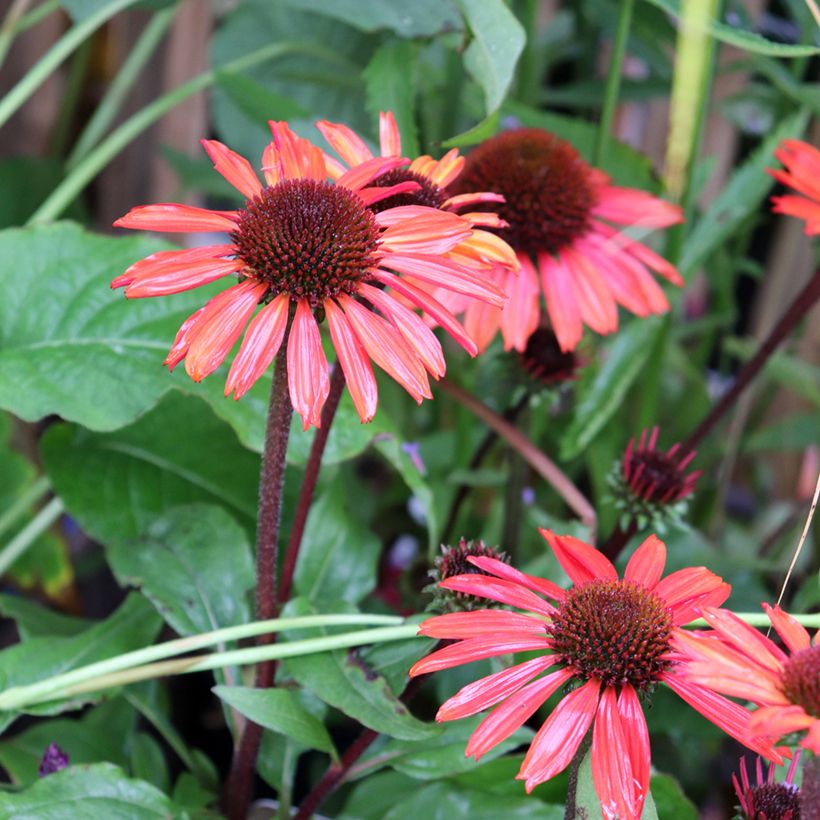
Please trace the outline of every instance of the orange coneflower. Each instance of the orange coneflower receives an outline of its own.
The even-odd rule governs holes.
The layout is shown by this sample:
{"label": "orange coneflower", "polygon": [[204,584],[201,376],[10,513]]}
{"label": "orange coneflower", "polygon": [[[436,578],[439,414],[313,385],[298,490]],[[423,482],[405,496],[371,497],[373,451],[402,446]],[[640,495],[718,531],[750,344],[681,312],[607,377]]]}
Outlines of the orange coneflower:
{"label": "orange coneflower", "polygon": [[752,749],[780,762],[778,751],[751,735],[747,710],[688,679],[673,644],[683,625],[693,620],[701,606],[725,601],[731,587],[704,567],[685,568],[662,579],[666,553],[664,543],[650,535],[631,557],[622,580],[609,560],[595,549],[575,538],[541,530],[574,586],[566,591],[548,580],[525,574],[499,561],[486,558],[467,558],[487,575],[459,575],[441,582],[442,587],[520,608],[525,611],[482,610],[438,616],[421,623],[421,635],[457,641],[413,665],[410,675],[434,672],[477,660],[520,652],[539,652],[535,657],[469,684],[442,705],[436,717],[440,721],[466,717],[496,706],[471,735],[465,754],[480,757],[519,728],[562,686],[573,685],[539,729],[518,772],[528,792],[567,767],[592,726],[591,758],[593,778],[605,818],[638,820],[649,789],[650,759],[649,737],[639,695],[648,693],[657,683],[664,683],[716,725]]}
{"label": "orange coneflower", "polygon": [[304,426],[318,425],[329,387],[327,362],[322,347],[318,321],[325,316],[334,348],[362,422],[371,420],[377,406],[377,390],[371,360],[402,385],[418,402],[431,396],[427,373],[438,379],[446,371],[441,346],[429,328],[407,303],[428,312],[473,355],[476,347],[460,323],[421,286],[432,282],[444,289],[501,305],[504,295],[474,269],[446,255],[475,234],[471,223],[457,214],[419,205],[391,208],[375,214],[368,206],[396,193],[417,188],[414,182],[385,187],[371,186],[374,179],[409,162],[401,157],[374,158],[358,163],[331,182],[322,150],[292,133],[287,124],[272,122],[273,139],[262,155],[263,185],[247,160],[215,140],[202,140],[216,170],[246,197],[245,207],[231,211],[215,211],[177,204],[139,206],[114,223],[118,227],[173,232],[227,232],[230,242],[196,249],[156,253],[136,263],[112,282],[112,287],[126,287],[126,297],[160,296],[191,289],[227,276],[237,276],[240,282],[217,295],[184,322],[165,362],[172,368],[184,358],[187,373],[197,382],[221,365],[247,324],[247,332],[229,371],[225,392],[240,398],[269,366],[288,333],[287,358],[289,392],[294,409],[302,416]]}
{"label": "orange coneflower", "polygon": [[779,170],[767,169],[772,176],[788,187],[805,196],[786,195],[772,197],[775,212],[787,214],[805,220],[804,232],[808,235],[820,235],[820,150],[810,144],[797,140],[784,140],[775,152],[775,156],[783,163],[787,170]]}

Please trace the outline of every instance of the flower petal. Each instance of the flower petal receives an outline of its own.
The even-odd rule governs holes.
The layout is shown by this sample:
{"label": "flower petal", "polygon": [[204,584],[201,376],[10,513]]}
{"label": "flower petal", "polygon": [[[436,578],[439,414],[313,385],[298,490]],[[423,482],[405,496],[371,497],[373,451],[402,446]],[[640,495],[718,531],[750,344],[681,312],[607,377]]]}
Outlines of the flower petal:
{"label": "flower petal", "polygon": [[[722,640],[739,651],[743,655],[753,658],[755,662],[779,675],[781,669],[787,658],[786,654],[772,641],[728,610],[710,607],[706,607],[701,610],[702,615],[709,625],[720,635]],[[806,649],[809,645],[808,636],[806,632]]]}
{"label": "flower petal", "polygon": [[378,202],[397,195],[417,192],[421,187],[417,182],[411,181],[405,181],[389,187],[370,187],[359,189],[357,193],[362,202],[369,207]]}
{"label": "flower petal", "polygon": [[220,262],[224,261],[221,257],[235,253],[234,245],[215,245],[182,250],[161,251],[152,254],[136,262],[128,267],[124,273],[112,280],[111,289],[129,285],[141,277],[154,275],[168,269],[176,268],[186,264],[208,260],[214,262]]}
{"label": "flower petal", "polygon": [[380,149],[382,156],[401,156],[401,139],[399,130],[392,112],[380,112]]}
{"label": "flower petal", "polygon": [[419,635],[447,639],[463,639],[485,635],[492,635],[502,632],[512,633],[518,631],[531,635],[542,636],[546,634],[545,621],[519,613],[496,609],[487,609],[452,613],[431,617],[419,624]]}
{"label": "flower petal", "polygon": [[763,607],[776,631],[791,652],[794,653],[811,647],[811,639],[809,633],[797,620],[777,606],[773,608],[764,602]]}
{"label": "flower petal", "polygon": [[630,761],[633,780],[634,799],[638,809],[639,818],[646,796],[650,790],[650,780],[651,758],[649,735],[645,717],[638,695],[630,684],[624,684],[618,699],[618,709],[625,732],[627,751]]}
{"label": "flower petal", "polygon": [[348,166],[353,167],[373,158],[373,154],[361,138],[346,125],[333,123],[325,120],[315,122],[317,128],[341,158]]}
{"label": "flower petal", "polygon": [[248,199],[252,199],[261,194],[263,187],[247,159],[233,151],[217,140],[208,140],[202,139],[201,143],[214,165],[215,170],[219,173]]}
{"label": "flower petal", "polygon": [[566,596],[566,591],[549,580],[526,574],[503,562],[493,558],[478,556],[468,556],[468,561],[486,573],[520,585],[530,590],[544,595],[555,600],[563,600]]}
{"label": "flower petal", "polygon": [[464,687],[441,706],[435,716],[438,722],[463,718],[474,715],[498,703],[502,700],[518,691],[523,686],[543,671],[556,663],[555,656],[544,656],[508,668],[480,679]]}
{"label": "flower petal", "polygon": [[598,202],[591,212],[595,215],[620,225],[639,226],[650,228],[663,228],[683,221],[683,212],[681,208],[641,190],[608,185],[598,187]]}
{"label": "flower petal", "polygon": [[430,175],[431,180],[441,188],[447,188],[457,177],[463,168],[465,162],[465,158],[460,156],[458,148],[453,148],[444,155],[436,164]]}
{"label": "flower petal", "polygon": [[440,587],[504,603],[547,616],[551,616],[555,610],[553,606],[528,589],[515,582],[489,576],[474,574],[452,576],[439,583]]}
{"label": "flower petal", "polygon": [[232,393],[237,400],[246,393],[261,376],[273,360],[280,348],[286,329],[290,299],[287,294],[282,293],[265,306],[254,318],[248,327],[238,353],[231,366],[226,383],[225,392],[226,397]]}
{"label": "flower petal", "polygon": [[601,553],[593,547],[571,536],[559,536],[547,529],[539,529],[540,534],[546,539],[564,570],[576,586],[594,580],[600,579],[613,581],[618,579],[617,573],[611,562]]}
{"label": "flower petal", "polygon": [[127,298],[139,298],[170,295],[203,286],[244,268],[246,263],[240,259],[208,259],[197,262],[185,263],[179,265],[167,265],[161,270],[151,274],[142,274],[126,287],[125,294]]}
{"label": "flower petal", "polygon": [[518,273],[507,276],[505,289],[508,299],[502,310],[501,325],[506,350],[513,349],[523,352],[526,348],[527,341],[538,326],[540,315],[540,292],[536,268],[527,254],[518,254],[520,269]]}
{"label": "flower petal", "polygon": [[521,651],[545,651],[549,648],[545,636],[541,637],[516,633],[498,633],[492,636],[484,636],[462,640],[434,652],[414,664],[409,671],[410,677],[442,670],[483,659]]}
{"label": "flower petal", "polygon": [[730,586],[724,583],[721,578],[704,567],[690,567],[675,572],[659,581],[653,592],[664,599],[672,611],[674,624],[678,626],[688,623],[698,617],[703,607],[718,606],[728,598],[731,590]]}
{"label": "flower petal", "polygon": [[294,410],[302,417],[304,431],[310,426],[321,427],[321,411],[329,392],[328,364],[322,348],[320,332],[315,318],[306,299],[298,300],[287,344],[287,361],[289,393]]}
{"label": "flower petal", "polygon": [[751,713],[750,722],[750,730],[754,733],[773,738],[778,738],[809,727],[818,720],[808,714],[800,705],[776,705],[762,706]]}
{"label": "flower petal", "polygon": [[556,707],[539,730],[533,740],[516,779],[525,779],[525,788],[528,793],[540,783],[550,779],[568,766],[587,732],[596,712],[600,687],[599,681],[591,679],[581,687],[566,695]]}
{"label": "flower petal", "polygon": [[112,226],[125,228],[163,232],[192,232],[233,231],[236,227],[237,211],[217,211],[173,203],[162,203],[132,208],[128,213],[114,222]]}
{"label": "flower petal", "polygon": [[666,548],[664,543],[654,535],[650,535],[637,549],[629,561],[625,570],[624,579],[641,585],[649,589],[653,589],[662,576],[666,558]]}
{"label": "flower petal", "polygon": [[572,247],[567,247],[560,252],[560,257],[573,276],[576,301],[579,308],[582,321],[597,333],[606,334],[614,332],[618,326],[617,306],[610,290],[603,276],[591,262]]}
{"label": "flower petal", "polygon": [[203,314],[205,305],[186,318],[177,333],[172,347],[163,363],[172,371],[186,355],[190,345],[190,341],[195,329]]}
{"label": "flower petal", "polygon": [[548,698],[573,676],[573,672],[565,667],[523,687],[513,694],[484,719],[473,732],[464,751],[467,757],[474,756],[476,761],[498,744],[504,741],[527,721]]}
{"label": "flower petal", "polygon": [[322,182],[327,176],[327,171],[321,150],[306,139],[300,138],[293,132],[285,122],[269,121],[275,147],[278,154],[278,163],[281,168],[283,179],[311,179]]}
{"label": "flower petal", "polygon": [[407,159],[399,157],[387,158],[375,157],[356,165],[347,171],[335,183],[355,191],[365,187],[376,178],[389,171],[407,164]]}
{"label": "flower petal", "polygon": [[[438,254],[445,253],[471,237],[473,229],[468,221],[455,214],[426,207],[423,213],[393,222],[387,226],[381,236],[381,248],[399,253],[415,253]],[[409,206],[400,206],[381,212],[379,223],[384,224],[384,217],[394,210],[406,210]]]}
{"label": "flower petal", "polygon": [[563,259],[557,259],[548,254],[540,253],[537,257],[543,291],[545,297],[548,315],[562,352],[569,352],[576,348],[583,335],[583,327],[580,308],[575,289],[573,273]]}

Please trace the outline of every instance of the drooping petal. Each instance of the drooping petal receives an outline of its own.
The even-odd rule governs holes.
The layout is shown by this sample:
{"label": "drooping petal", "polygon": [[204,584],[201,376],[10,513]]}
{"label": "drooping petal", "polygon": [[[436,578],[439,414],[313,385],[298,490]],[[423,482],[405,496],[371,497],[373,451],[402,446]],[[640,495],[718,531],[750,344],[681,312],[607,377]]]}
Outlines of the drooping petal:
{"label": "drooping petal", "polygon": [[568,535],[559,536],[550,530],[539,529],[540,534],[546,539],[564,570],[576,586],[594,580],[600,579],[613,581],[618,579],[617,573],[611,562],[599,551],[578,539]]}
{"label": "drooping petal", "polygon": [[401,156],[401,139],[399,130],[392,112],[380,112],[380,149],[382,156]]}
{"label": "drooping petal", "polygon": [[551,673],[523,687],[513,694],[485,718],[473,732],[465,750],[465,756],[473,757],[477,760],[498,744],[505,740],[524,724],[552,694],[571,678],[573,674],[571,670],[564,668]]}
{"label": "drooping petal", "polygon": [[304,431],[310,426],[321,427],[321,411],[329,391],[328,365],[322,347],[319,329],[307,300],[302,298],[297,304],[287,345],[287,360],[289,392],[293,408],[302,418]]}
{"label": "drooping petal", "polygon": [[220,262],[224,261],[221,257],[235,253],[234,245],[215,245],[182,250],[161,251],[151,254],[129,266],[124,273],[112,280],[111,289],[129,285],[136,280],[144,276],[150,276],[170,268],[174,268],[186,264],[207,260],[215,262]]}
{"label": "drooping petal", "polygon": [[238,399],[245,394],[267,369],[279,350],[286,330],[289,305],[290,300],[287,294],[282,293],[265,306],[254,318],[248,327],[238,353],[231,366],[226,383],[225,396],[234,393],[234,398]]}
{"label": "drooping petal", "polygon": [[190,345],[190,341],[196,327],[205,309],[205,305],[186,318],[177,333],[173,344],[163,363],[172,371],[186,355]]}
{"label": "drooping petal", "polygon": [[570,352],[576,348],[583,335],[583,326],[572,273],[564,262],[548,254],[538,254],[538,265],[549,318],[562,352]]}
{"label": "drooping petal", "polygon": [[425,370],[414,352],[406,343],[397,330],[380,317],[346,295],[340,295],[338,301],[344,311],[357,337],[372,360],[407,390],[419,404],[423,398],[432,398]]}
{"label": "drooping petal", "polygon": [[452,576],[439,583],[440,587],[496,601],[548,616],[554,612],[555,608],[534,593],[517,583],[499,578],[475,574]]}
{"label": "drooping petal", "polygon": [[237,211],[217,211],[173,203],[161,203],[132,208],[128,213],[114,222],[114,227],[163,232],[188,232],[233,231],[236,227]]}
{"label": "drooping petal", "polygon": [[591,752],[591,765],[593,780],[604,820],[640,820],[643,799],[639,806],[633,780],[631,761],[626,740],[626,732],[618,712],[616,695],[614,687],[605,687],[600,699],[594,725]]}
{"label": "drooping petal", "polygon": [[217,140],[208,140],[202,139],[201,143],[214,165],[215,170],[219,173],[248,199],[252,199],[262,193],[262,186],[259,180],[247,159],[233,151]]}
{"label": "drooping petal", "polygon": [[435,717],[438,722],[458,719],[474,715],[498,703],[518,690],[556,662],[554,656],[544,656],[508,668],[480,679],[464,687],[457,693],[442,704]]}
{"label": "drooping petal", "polygon": [[598,188],[598,202],[592,210],[593,214],[620,225],[639,226],[650,228],[663,228],[683,221],[683,212],[681,208],[658,198],[644,191],[636,189],[607,185]]}
{"label": "drooping petal", "polygon": [[532,742],[516,779],[524,779],[526,791],[531,792],[538,784],[550,779],[568,766],[587,732],[596,712],[600,687],[599,681],[591,679],[581,687],[565,696],[553,711],[539,730]]}
{"label": "drooping petal", "polygon": [[790,195],[771,197],[774,212],[793,216],[805,220],[805,234],[810,236],[820,234],[820,204],[801,197]]}
{"label": "drooping petal", "polygon": [[465,158],[460,156],[457,148],[453,148],[444,155],[437,163],[435,167],[430,174],[430,179],[441,188],[447,188],[457,177],[463,168],[465,162]]}
{"label": "drooping petal", "polygon": [[268,143],[263,151],[262,158],[262,171],[268,185],[272,187],[278,184],[281,180],[285,178],[280,155],[278,150],[274,141]]}
{"label": "drooping petal", "polygon": [[[397,221],[387,226],[381,236],[381,244],[384,249],[400,253],[443,254],[472,236],[472,228],[466,220],[453,213],[427,208],[423,213]],[[383,225],[383,216],[394,210],[403,210],[413,206],[401,206],[381,212],[382,220],[376,219]]]}
{"label": "drooping petal", "polygon": [[409,673],[410,677],[442,670],[474,661],[516,652],[539,650],[544,652],[549,648],[546,641],[546,636],[541,637],[516,633],[498,633],[492,636],[483,636],[462,640],[434,652],[419,661],[412,666]]}
{"label": "drooping petal", "polygon": [[330,122],[325,120],[316,121],[317,128],[341,158],[348,166],[353,167],[373,158],[373,154],[361,138],[347,126]]}
{"label": "drooping petal", "polygon": [[377,407],[378,393],[377,385],[368,356],[350,325],[343,311],[330,299],[326,299],[324,304],[330,335],[350,392],[361,421],[365,423],[372,419]]}
{"label": "drooping petal", "polygon": [[185,370],[193,380],[198,382],[218,368],[238,338],[267,289],[268,285],[252,279],[247,280],[222,292],[208,302],[188,338],[188,349],[185,355]]}
{"label": "drooping petal", "polygon": [[479,259],[489,263],[499,263],[516,272],[519,268],[522,254],[517,254],[505,241],[495,234],[482,230],[473,230],[472,235],[457,247],[460,253],[468,253]]}
{"label": "drooping petal", "polygon": [[464,327],[470,338],[474,339],[480,353],[487,349],[499,330],[504,312],[504,308],[499,308],[477,299],[469,299],[464,310]]}
{"label": "drooping petal", "polygon": [[359,288],[359,292],[373,304],[399,331],[407,343],[415,352],[428,370],[436,379],[444,375],[446,366],[441,345],[436,337],[419,316],[383,291],[364,283]]}
{"label": "drooping petal", "polygon": [[543,594],[554,600],[563,600],[566,595],[566,591],[549,580],[521,572],[503,561],[483,556],[468,556],[468,561],[486,573],[511,582],[519,584],[535,592]]}
{"label": "drooping petal", "polygon": [[680,287],[684,285],[684,281],[676,267],[647,246],[628,235],[613,228],[605,223],[595,222],[594,229],[589,236],[594,237],[598,234],[602,236],[608,241],[616,244],[625,252],[632,255],[643,264],[673,284]]}
{"label": "drooping petal", "polygon": [[500,632],[512,633],[518,631],[532,635],[545,635],[545,622],[540,619],[519,613],[496,609],[449,613],[429,618],[419,625],[419,635],[447,639],[461,639],[496,634]]}
{"label": "drooping petal", "polygon": [[806,734],[800,742],[800,746],[809,750],[816,755],[820,755],[820,720],[815,720],[809,728]]}
{"label": "drooping petal", "polygon": [[336,184],[356,191],[366,186],[375,179],[389,171],[407,164],[407,159],[399,157],[387,158],[375,157],[358,164],[347,171],[336,181]]}
{"label": "drooping petal", "polygon": [[411,181],[405,181],[389,187],[370,187],[360,189],[357,193],[362,202],[368,207],[387,198],[401,194],[414,193],[419,190],[421,186],[417,182]]}
{"label": "drooping petal", "polygon": [[491,192],[476,192],[461,194],[449,198],[442,203],[441,208],[449,210],[455,210],[464,207],[487,203],[502,203],[506,201],[503,195]]}
{"label": "drooping petal", "polygon": [[662,576],[666,558],[666,548],[664,543],[654,535],[650,535],[636,550],[630,559],[624,573],[624,579],[641,585],[652,590]]}
{"label": "drooping petal", "polygon": [[638,817],[650,787],[651,757],[649,735],[645,717],[638,695],[630,684],[626,684],[622,687],[618,700],[618,709],[625,732],[626,745],[632,771],[635,802],[639,809]]}
{"label": "drooping petal", "polygon": [[808,728],[814,723],[818,721],[806,712],[800,705],[769,705],[758,708],[751,714],[749,726],[751,731],[767,737],[778,738],[788,734]]}
{"label": "drooping petal", "polygon": [[720,606],[729,596],[731,589],[729,585],[724,583],[721,578],[704,567],[689,567],[673,573],[659,581],[653,592],[664,599],[672,611],[674,625],[679,626],[684,625],[699,616],[702,609],[711,606]]}
{"label": "drooping petal", "polygon": [[580,311],[581,320],[597,333],[606,334],[614,332],[618,326],[618,317],[616,303],[602,275],[587,258],[570,247],[560,251],[560,259],[569,269],[574,278],[574,286],[576,301]]}
{"label": "drooping petal", "polygon": [[240,259],[212,259],[178,265],[167,265],[161,270],[152,274],[143,274],[126,287],[125,294],[127,298],[140,298],[175,294],[205,285],[244,268],[246,263]]}
{"label": "drooping petal", "polygon": [[778,606],[772,607],[764,602],[763,607],[771,622],[778,634],[792,653],[811,648],[811,639],[807,630],[795,619]]}
{"label": "drooping petal", "polygon": [[522,352],[526,349],[527,341],[538,326],[540,314],[539,296],[540,294],[536,269],[528,255],[521,253],[518,257],[520,268],[518,274],[511,274],[506,277],[506,293],[509,299],[502,309],[501,325],[505,349],[514,349]]}
{"label": "drooping petal", "polygon": [[[702,611],[702,615],[709,625],[719,633],[723,641],[734,647],[743,654],[747,654],[754,658],[756,662],[778,674],[787,659],[786,654],[768,638],[728,610],[709,607],[704,607]],[[811,644],[807,633],[803,630],[806,640],[805,649]]]}

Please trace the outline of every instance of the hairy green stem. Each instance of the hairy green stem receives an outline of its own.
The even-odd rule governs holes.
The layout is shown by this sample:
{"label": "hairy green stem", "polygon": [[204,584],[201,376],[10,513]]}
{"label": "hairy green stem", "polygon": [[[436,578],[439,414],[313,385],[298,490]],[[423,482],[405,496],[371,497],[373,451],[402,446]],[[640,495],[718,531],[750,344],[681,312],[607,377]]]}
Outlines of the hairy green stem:
{"label": "hairy green stem", "polygon": [[0,575],[4,574],[15,561],[28,550],[41,535],[57,520],[64,510],[62,499],[54,498],[44,507],[38,513],[0,552]]}
{"label": "hairy green stem", "polygon": [[600,167],[605,160],[611,132],[614,115],[618,100],[625,57],[635,0],[621,0],[618,22],[606,81],[603,104],[595,142],[594,155],[594,164]]}
{"label": "hairy green stem", "polygon": [[114,16],[138,0],[112,0],[72,27],[21,79],[5,96],[0,103],[0,126],[6,123],[9,119],[28,99],[60,64],[82,43],[95,31]]}

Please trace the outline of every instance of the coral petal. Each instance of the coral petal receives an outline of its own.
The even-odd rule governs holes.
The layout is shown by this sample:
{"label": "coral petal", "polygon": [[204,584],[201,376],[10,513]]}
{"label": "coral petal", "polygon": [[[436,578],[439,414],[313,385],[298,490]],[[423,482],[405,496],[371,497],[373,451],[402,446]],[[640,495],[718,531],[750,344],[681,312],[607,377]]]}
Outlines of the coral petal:
{"label": "coral petal", "polygon": [[597,579],[617,581],[618,575],[612,563],[595,548],[571,536],[559,536],[550,530],[538,529],[542,536],[546,539],[564,570],[576,586]]}
{"label": "coral petal", "polygon": [[287,344],[287,358],[289,391],[293,408],[302,418],[304,431],[310,426],[321,427],[321,411],[329,392],[328,364],[323,351],[319,329],[307,300],[303,299],[298,302]]}
{"label": "coral petal", "polygon": [[262,192],[262,186],[247,159],[233,151],[217,140],[203,140],[200,141],[214,164],[215,170],[219,173],[248,199],[252,199]]}

